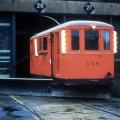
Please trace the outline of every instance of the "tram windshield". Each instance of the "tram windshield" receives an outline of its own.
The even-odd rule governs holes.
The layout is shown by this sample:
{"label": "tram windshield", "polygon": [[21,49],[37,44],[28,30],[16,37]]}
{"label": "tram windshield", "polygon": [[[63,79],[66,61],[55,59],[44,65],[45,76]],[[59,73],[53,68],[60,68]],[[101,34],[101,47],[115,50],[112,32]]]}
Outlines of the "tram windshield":
{"label": "tram windshield", "polygon": [[99,50],[99,31],[95,30],[85,30],[85,49],[88,50]]}

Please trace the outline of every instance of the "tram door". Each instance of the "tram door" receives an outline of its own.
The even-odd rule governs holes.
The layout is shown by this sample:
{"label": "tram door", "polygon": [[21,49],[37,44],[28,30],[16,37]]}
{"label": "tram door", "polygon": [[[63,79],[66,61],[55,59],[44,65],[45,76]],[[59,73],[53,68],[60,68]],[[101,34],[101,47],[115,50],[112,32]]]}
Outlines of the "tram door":
{"label": "tram door", "polygon": [[52,73],[54,77],[58,72],[59,70],[59,32],[55,32],[54,35],[53,41],[52,54],[53,57],[51,58],[53,59],[52,62],[52,72],[54,73]]}
{"label": "tram door", "polygon": [[0,78],[3,78],[8,77],[6,78],[10,77],[10,39],[11,38],[10,31],[10,23],[8,22],[9,23],[5,22],[0,22]]}

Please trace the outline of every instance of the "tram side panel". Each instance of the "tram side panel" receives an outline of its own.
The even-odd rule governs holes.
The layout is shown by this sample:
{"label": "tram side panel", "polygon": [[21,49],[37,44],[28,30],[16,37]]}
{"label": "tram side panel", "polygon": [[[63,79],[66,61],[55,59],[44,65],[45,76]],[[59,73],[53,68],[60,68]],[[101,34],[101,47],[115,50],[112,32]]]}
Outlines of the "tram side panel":
{"label": "tram side panel", "polygon": [[114,65],[113,63],[114,59],[112,54],[110,55],[104,55],[106,54],[101,55],[94,53],[92,55],[85,53],[84,55],[82,54],[80,55],[79,53],[78,55],[76,54],[61,55],[60,58],[60,66],[59,71],[58,73],[60,74],[56,74],[56,77],[59,78],[68,80],[69,79],[74,79],[72,80],[77,79],[79,80],[92,79],[90,80],[95,79],[103,79],[108,77],[113,78],[114,76]]}
{"label": "tram side panel", "polygon": [[31,52],[30,59],[30,72],[35,75],[42,76],[50,77],[51,75],[51,60],[50,45],[50,40],[49,36],[45,36],[41,37],[37,37],[34,39],[30,41],[32,41],[30,45],[30,54]]}

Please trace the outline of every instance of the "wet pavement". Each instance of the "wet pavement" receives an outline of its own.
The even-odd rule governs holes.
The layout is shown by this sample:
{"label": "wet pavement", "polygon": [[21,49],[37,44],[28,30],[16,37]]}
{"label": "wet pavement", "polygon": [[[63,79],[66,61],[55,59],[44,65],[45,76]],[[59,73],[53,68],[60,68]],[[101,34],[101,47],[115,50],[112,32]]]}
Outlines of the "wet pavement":
{"label": "wet pavement", "polygon": [[[94,105],[101,106],[99,107],[107,110],[110,109],[113,113],[117,113],[120,114],[120,109],[115,109],[115,107],[113,108],[113,103],[112,102],[107,103],[107,101],[101,100],[83,100],[75,98],[71,99],[59,98],[41,97],[23,96],[12,96],[14,100],[14,97],[18,101],[23,104],[28,108],[34,111],[38,114],[40,115],[42,120],[120,120],[120,116],[112,115],[114,114],[107,113],[103,111],[92,108],[84,105],[85,104],[93,105],[96,106]],[[114,105],[118,106],[116,105],[120,104],[120,103],[116,103]]]}
{"label": "wet pavement", "polygon": [[0,120],[39,120],[38,118],[24,107],[20,105],[12,99],[7,95],[0,95]]}

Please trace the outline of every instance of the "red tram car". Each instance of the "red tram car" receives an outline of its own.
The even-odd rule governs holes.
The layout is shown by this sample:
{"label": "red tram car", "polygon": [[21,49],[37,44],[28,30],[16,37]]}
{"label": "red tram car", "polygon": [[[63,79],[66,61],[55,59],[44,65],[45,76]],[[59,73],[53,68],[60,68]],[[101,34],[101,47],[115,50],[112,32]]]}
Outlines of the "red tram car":
{"label": "red tram car", "polygon": [[114,77],[114,47],[115,49],[114,43],[116,43],[116,39],[114,36],[114,27],[111,25],[103,22],[95,21],[86,21],[76,20],[78,21],[73,21],[67,22],[52,28],[39,33],[35,35],[30,38],[30,72],[35,75],[49,77],[54,77],[56,81],[57,80],[67,82],[69,81],[72,82],[86,83],[92,81],[94,81],[98,83],[110,83],[110,82]]}

